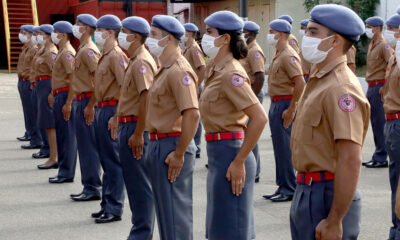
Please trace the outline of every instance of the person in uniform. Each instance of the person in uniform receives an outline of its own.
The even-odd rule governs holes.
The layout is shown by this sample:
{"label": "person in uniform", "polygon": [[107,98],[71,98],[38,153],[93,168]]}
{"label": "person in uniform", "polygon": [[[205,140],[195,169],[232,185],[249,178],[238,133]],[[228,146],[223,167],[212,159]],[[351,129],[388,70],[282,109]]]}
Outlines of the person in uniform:
{"label": "person in uniform", "polygon": [[[183,55],[187,60],[190,64],[195,72],[199,81],[198,84],[199,92],[199,96],[202,90],[202,83],[204,78],[205,64],[204,56],[200,47],[195,40],[196,35],[199,30],[197,26],[191,23],[184,24],[185,32],[184,40],[185,46],[184,50]],[[199,125],[196,132],[194,140],[197,148],[196,153],[196,158],[200,158],[201,149],[201,145],[202,127],[201,121],[199,121]]]}
{"label": "person in uniform", "polygon": [[95,129],[93,122],[94,116],[94,106],[96,102],[93,96],[94,86],[94,74],[97,68],[97,64],[100,57],[100,52],[92,40],[96,27],[97,18],[89,14],[82,14],[77,16],[76,24],[73,27],[73,34],[80,42],[77,54],[75,60],[75,68],[73,74],[72,89],[76,97],[76,102],[75,119],[74,119],[76,130],[77,146],[79,157],[82,183],[83,189],[81,193],[71,195],[72,200],[77,201],[101,200],[101,168],[99,155],[96,144]]}
{"label": "person in uniform", "polygon": [[[37,94],[37,121],[39,129],[45,129],[47,137],[49,144],[49,159],[43,164],[38,165],[38,169],[47,169],[58,168],[57,157],[57,145],[55,125],[55,120],[53,110],[50,106],[48,99],[48,97],[52,90],[52,68],[58,52],[57,48],[51,40],[51,34],[54,29],[52,25],[46,24],[40,26],[40,33],[37,37],[38,43],[43,46],[41,50],[39,50],[38,55],[35,59],[32,64],[35,74],[35,87]],[[40,157],[40,155],[36,157]]]}
{"label": "person in uniform", "polygon": [[38,152],[32,154],[32,157],[36,159],[45,158],[49,158],[49,145],[47,133],[45,128],[40,127],[38,120],[38,104],[39,98],[36,86],[36,80],[35,80],[37,76],[36,71],[38,66],[39,65],[35,64],[37,58],[43,53],[44,49],[44,45],[38,42],[37,39],[38,35],[40,35],[40,28],[38,25],[34,30],[33,34],[31,38],[32,43],[37,46],[37,50],[32,60],[31,69],[31,73],[29,79],[30,79],[32,92],[31,94],[32,116],[33,129],[37,129],[39,137],[42,142],[42,146]]}
{"label": "person in uniform", "polygon": [[27,106],[25,105],[26,101],[26,98],[24,94],[24,86],[26,85],[21,74],[22,73],[24,58],[26,53],[29,48],[28,47],[28,38],[25,34],[25,29],[26,25],[22,25],[21,27],[20,25],[20,32],[18,36],[20,41],[23,45],[20,53],[18,59],[17,67],[18,81],[18,90],[20,97],[22,105],[24,120],[25,132],[23,136],[21,137],[17,137],[17,140],[22,141],[29,141],[31,140],[30,136],[29,127],[30,120],[27,116],[27,109],[26,111]]}
{"label": "person in uniform", "polygon": [[148,93],[146,122],[150,138],[148,149],[148,163],[150,179],[152,187],[155,208],[158,222],[159,234],[161,240],[193,239],[193,202],[192,198],[193,186],[193,174],[196,148],[193,139],[197,129],[199,119],[198,102],[197,75],[181,53],[179,43],[185,32],[183,25],[173,16],[157,15],[152,18],[152,24],[149,37],[145,42],[151,53],[159,59],[161,66],[160,70],[155,74],[153,83]]}
{"label": "person in uniform", "polygon": [[398,14],[396,14],[387,19],[386,24],[386,29],[383,34],[386,41],[393,49],[396,47],[397,39],[395,36],[395,35],[399,30],[400,15]]}
{"label": "person in uniform", "polygon": [[24,55],[22,68],[21,73],[24,83],[22,87],[22,91],[25,111],[26,117],[28,121],[28,127],[30,135],[30,144],[22,145],[21,148],[26,149],[40,149],[43,145],[39,130],[36,125],[36,121],[35,118],[36,114],[33,110],[32,99],[32,86],[30,81],[31,73],[32,62],[33,58],[38,50],[37,45],[34,45],[31,39],[34,31],[35,26],[31,25],[26,25],[25,28],[24,35],[26,39],[26,44],[27,49]]}
{"label": "person in uniform", "polygon": [[269,23],[270,29],[268,39],[269,44],[276,48],[276,53],[274,56],[269,68],[268,89],[269,96],[271,97],[271,104],[269,112],[270,126],[276,166],[276,182],[278,189],[272,194],[262,196],[266,199],[269,199],[274,202],[283,202],[291,200],[296,186],[295,175],[291,160],[290,144],[291,126],[295,114],[297,103],[303,91],[305,84],[299,55],[289,45],[288,40],[291,30],[291,26],[286,20],[277,19]]}
{"label": "person in uniform", "polygon": [[[252,89],[261,104],[263,103],[264,94],[262,90],[264,84],[265,74],[265,65],[266,59],[264,54],[261,48],[257,43],[256,38],[258,34],[260,29],[259,25],[254,22],[250,21],[245,21],[243,28],[243,32],[246,43],[248,47],[248,52],[247,57],[241,59],[240,62],[246,71],[247,74],[250,79]],[[261,171],[260,161],[260,157],[258,145],[257,143],[252,151],[256,160],[257,166],[255,182],[259,182],[259,175]]]}
{"label": "person in uniform", "polygon": [[307,28],[307,32],[302,42],[303,55],[305,59],[313,64],[309,81],[299,103],[291,135],[291,144],[293,164],[298,173],[296,191],[291,205],[290,216],[291,235],[293,240],[304,240],[341,239],[346,240],[357,239],[360,229],[361,201],[357,186],[360,173],[362,158],[362,148],[368,128],[370,108],[359,81],[352,71],[347,66],[346,52],[360,37],[364,32],[365,27],[360,17],[352,10],[344,6],[333,4],[326,4],[314,7],[310,14],[311,18]]}
{"label": "person in uniform", "polygon": [[349,68],[353,71],[354,74],[356,70],[356,48],[353,44],[350,49],[348,51],[346,55],[347,60],[347,64]]}
{"label": "person in uniform", "polygon": [[72,30],[72,26],[69,22],[63,21],[58,21],[53,25],[54,30],[51,34],[51,39],[59,48],[59,52],[55,59],[52,70],[52,91],[49,95],[49,103],[53,110],[54,115],[56,132],[59,170],[57,176],[48,179],[50,183],[60,183],[73,182],[75,174],[77,154],[77,147],[75,131],[75,125],[73,120],[74,114],[75,103],[73,103],[74,94],[71,88],[74,68],[75,56],[76,53],[70,42],[73,38]]}
{"label": "person in uniform", "polygon": [[[120,95],[120,89],[123,83],[124,74],[128,59],[124,53],[118,45],[117,38],[122,26],[119,18],[114,15],[103,15],[97,22],[97,26],[95,34],[95,40],[97,44],[102,50],[102,54],[98,62],[97,69],[95,73],[95,96],[97,103],[97,108],[95,114],[95,133],[100,160],[103,171],[102,194],[101,211],[91,214],[96,223],[107,223],[121,220],[123,209],[125,196],[124,189],[124,182],[121,164],[119,157],[119,151],[117,138],[118,132],[118,127],[117,106]],[[90,111],[94,111],[93,107]]]}
{"label": "person in uniform", "polygon": [[369,168],[380,168],[388,166],[387,160],[387,153],[385,149],[385,141],[383,131],[384,130],[385,118],[382,101],[379,92],[385,81],[385,73],[388,62],[393,53],[393,50],[390,46],[384,39],[382,34],[383,20],[379,17],[371,17],[366,20],[366,33],[367,37],[372,39],[372,40],[369,46],[367,57],[367,68],[366,79],[368,86],[367,97],[371,106],[371,122],[375,145],[375,151],[370,161],[362,163],[363,165]]}
{"label": "person in uniform", "polygon": [[202,119],[206,132],[208,163],[209,167],[207,181],[206,238],[211,240],[228,239],[235,239],[250,240],[255,238],[253,210],[253,199],[254,179],[256,175],[256,162],[252,152],[262,132],[267,121],[267,117],[264,110],[251,87],[251,81],[239,60],[246,57],[249,53],[254,55],[258,51],[249,50],[242,36],[243,22],[235,13],[228,11],[218,11],[205,19],[206,27],[206,32],[203,36],[202,45],[203,49],[210,59],[207,65],[204,90],[200,98],[200,108]]}
{"label": "person in uniform", "polygon": [[138,17],[128,17],[122,21],[123,28],[118,37],[119,45],[128,52],[130,58],[121,89],[121,96],[118,104],[119,128],[119,153],[125,185],[132,214],[131,221],[133,225],[128,238],[129,240],[140,239],[152,239],[155,219],[155,213],[152,190],[148,172],[148,160],[146,157],[149,138],[148,132],[145,132],[146,114],[146,101],[149,89],[153,81],[154,76],[157,71],[157,65],[153,58],[145,47],[144,43],[150,32],[150,27],[148,22],[144,18]]}
{"label": "person in uniform", "polygon": [[[300,50],[297,39],[296,38],[293,34],[289,34],[288,41],[289,44],[299,55],[300,51]],[[293,22],[293,18],[289,15],[282,15],[277,19],[287,20],[285,21],[289,22],[291,26]]]}
{"label": "person in uniform", "polygon": [[[308,82],[310,74],[311,67],[311,63],[305,60],[301,52],[300,51],[300,56],[302,69],[304,78],[306,83]],[[304,37],[307,27],[309,20],[307,19],[301,21],[301,28],[299,31],[300,35],[303,37]]]}
{"label": "person in uniform", "polygon": [[395,49],[395,54],[390,59],[387,68],[385,78],[386,82],[382,88],[381,93],[383,101],[383,106],[386,117],[386,123],[384,128],[385,142],[387,152],[389,156],[389,177],[391,190],[392,224],[393,224],[390,229],[389,240],[393,240],[400,239],[400,219],[395,212],[397,200],[396,195],[399,195],[398,182],[400,174],[400,150],[399,152],[400,142],[399,136],[400,122],[400,67],[400,37],[399,28],[398,27],[395,35],[394,35],[397,43]]}

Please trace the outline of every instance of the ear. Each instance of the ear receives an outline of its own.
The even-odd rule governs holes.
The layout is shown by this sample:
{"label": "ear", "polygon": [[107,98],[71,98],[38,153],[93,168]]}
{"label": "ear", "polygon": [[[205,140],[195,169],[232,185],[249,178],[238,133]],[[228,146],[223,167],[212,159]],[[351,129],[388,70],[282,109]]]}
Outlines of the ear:
{"label": "ear", "polygon": [[223,38],[223,44],[229,44],[231,40],[231,36],[228,34],[224,34],[222,38]]}

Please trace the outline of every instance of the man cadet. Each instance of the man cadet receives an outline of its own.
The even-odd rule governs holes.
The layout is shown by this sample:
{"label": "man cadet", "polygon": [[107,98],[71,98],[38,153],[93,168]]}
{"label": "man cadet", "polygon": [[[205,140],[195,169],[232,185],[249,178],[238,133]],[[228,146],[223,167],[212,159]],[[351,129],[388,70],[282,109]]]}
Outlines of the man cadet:
{"label": "man cadet", "polygon": [[290,142],[291,130],[291,125],[295,114],[297,103],[304,89],[305,83],[299,56],[295,50],[289,46],[288,40],[291,30],[291,26],[286,20],[277,19],[269,23],[270,29],[268,38],[269,44],[274,45],[276,49],[276,53],[269,67],[268,90],[271,100],[271,104],[269,112],[270,126],[276,166],[276,182],[278,189],[271,195],[262,196],[275,202],[280,202],[291,201],[296,186],[295,179],[295,175],[291,160]]}
{"label": "man cadet", "polygon": [[[289,34],[288,41],[289,44],[299,55],[300,51],[300,50],[297,39],[296,38],[293,34]],[[293,22],[293,18],[289,15],[282,15],[277,19],[287,20],[285,21],[289,22],[291,26]]]}
{"label": "man cadet", "polygon": [[302,42],[302,47],[304,58],[313,64],[309,81],[304,92],[297,111],[292,131],[291,142],[293,165],[298,172],[296,191],[291,205],[290,218],[292,240],[331,239],[341,239],[346,240],[357,239],[360,228],[361,205],[360,194],[356,191],[362,158],[361,149],[368,129],[369,119],[369,104],[363,92],[360,82],[354,74],[347,66],[346,53],[353,43],[359,40],[360,35],[364,33],[364,24],[358,15],[347,7],[333,4],[315,6],[310,14],[311,18],[307,28],[307,32]]}
{"label": "man cadet", "polygon": [[385,73],[388,61],[393,53],[393,49],[390,46],[384,39],[382,34],[383,20],[379,17],[371,17],[366,20],[366,33],[367,37],[372,39],[368,50],[367,61],[367,67],[366,80],[369,86],[366,94],[371,106],[371,122],[374,138],[375,146],[376,148],[371,160],[362,164],[369,168],[380,168],[388,166],[387,159],[387,153],[385,149],[385,141],[383,132],[385,121],[383,106],[379,92],[385,81]]}
{"label": "man cadet", "polygon": [[70,194],[73,201],[81,201],[100,200],[101,192],[100,194],[101,184],[100,161],[96,143],[94,124],[92,124],[94,116],[94,106],[97,100],[93,97],[94,85],[94,74],[96,70],[98,61],[100,57],[100,53],[97,47],[92,40],[96,26],[97,19],[93,16],[89,14],[82,14],[77,16],[77,21],[73,28],[73,34],[80,42],[75,62],[75,68],[73,76],[72,88],[76,96],[75,124],[76,128],[77,147],[78,149],[81,173],[81,180],[83,187],[83,191],[78,194]]}
{"label": "man cadet", "polygon": [[31,119],[29,119],[27,115],[27,111],[26,100],[27,98],[24,93],[24,86],[27,85],[26,80],[25,82],[21,74],[22,73],[24,58],[26,53],[29,48],[28,47],[28,38],[25,34],[29,35],[29,33],[25,32],[25,29],[26,25],[21,25],[23,26],[20,26],[19,40],[23,43],[23,46],[19,55],[17,66],[18,82],[18,90],[20,97],[22,105],[23,112],[24,118],[25,132],[23,136],[21,137],[17,137],[17,140],[22,141],[30,141],[30,137],[29,126]]}
{"label": "man cadet", "polygon": [[392,193],[391,197],[392,211],[392,225],[389,236],[389,240],[396,240],[400,239],[400,219],[396,216],[395,211],[396,200],[400,202],[400,199],[396,199],[396,195],[399,195],[398,182],[400,174],[400,141],[399,137],[400,131],[399,132],[400,120],[400,81],[399,83],[400,75],[400,36],[399,29],[398,26],[394,36],[397,43],[395,54],[390,59],[387,68],[384,87],[381,88],[381,92],[384,103],[383,106],[386,117],[386,123],[384,129],[386,148],[389,158],[389,177]]}
{"label": "man cadet", "polygon": [[[300,51],[300,56],[302,69],[304,78],[306,83],[308,82],[311,68],[311,63],[305,60],[301,52]],[[309,20],[307,19],[303,20],[302,20],[300,24],[301,26],[301,30],[300,28],[299,32],[302,37],[304,37],[307,27]]]}
{"label": "man cadet", "polygon": [[178,20],[170,16],[157,15],[152,18],[150,37],[145,41],[152,54],[158,58],[162,67],[156,75],[148,94],[147,114],[146,118],[147,128],[150,134],[150,141],[148,149],[149,171],[159,229],[160,240],[175,240],[182,239],[189,240],[193,239],[192,193],[193,181],[193,172],[195,156],[195,146],[193,140],[198,124],[199,119],[197,91],[197,76],[186,59],[182,55],[178,43],[186,31]]}
{"label": "man cadet", "polygon": [[399,23],[400,15],[398,14],[396,14],[387,19],[386,24],[386,29],[383,34],[386,41],[393,49],[396,47],[397,39],[395,36],[395,35],[399,30]]}
{"label": "man cadet", "polygon": [[31,77],[31,73],[32,61],[35,55],[38,50],[37,45],[34,45],[31,39],[35,26],[31,25],[26,25],[24,29],[24,35],[26,40],[26,44],[27,49],[24,55],[22,68],[21,69],[21,75],[23,78],[24,83],[22,89],[23,97],[23,106],[25,109],[26,116],[28,119],[28,130],[30,134],[30,144],[22,145],[21,148],[26,149],[40,149],[43,145],[39,130],[36,124],[36,119],[33,118],[37,115],[33,111],[32,100],[32,96]]}
{"label": "man cadet", "polygon": [[119,153],[125,185],[132,214],[132,226],[128,240],[141,239],[152,239],[154,226],[155,214],[150,180],[148,174],[148,160],[145,156],[149,139],[148,133],[145,132],[146,110],[146,99],[155,74],[157,71],[157,65],[150,53],[145,48],[144,43],[150,32],[150,27],[147,21],[140,17],[128,17],[122,21],[122,31],[119,35],[118,39],[120,46],[128,52],[130,58],[121,89],[120,100],[118,104],[119,128]]}
{"label": "man cadet", "polygon": [[[103,15],[97,22],[97,28],[95,34],[95,40],[98,46],[103,49],[101,59],[100,57],[95,75],[95,96],[97,103],[97,107],[95,115],[95,133],[100,161],[104,172],[103,177],[101,211],[91,214],[96,223],[107,223],[121,220],[125,196],[122,170],[118,150],[117,133],[118,135],[118,119],[116,114],[117,106],[120,94],[120,88],[123,82],[124,74],[128,59],[118,45],[117,38],[122,26],[119,18],[114,15]],[[93,107],[90,111],[94,111]]]}
{"label": "man cadet", "polygon": [[[197,76],[198,80],[198,84],[199,94],[201,93],[202,89],[201,85],[204,77],[205,67],[205,62],[203,53],[199,46],[195,40],[196,34],[199,30],[197,26],[191,23],[184,24],[185,32],[184,40],[185,44],[185,49],[183,55],[191,65]],[[194,140],[197,148],[196,153],[196,158],[200,158],[201,149],[200,147],[201,143],[202,129],[202,125],[200,120]]]}
{"label": "man cadet", "polygon": [[356,48],[353,44],[350,49],[348,51],[346,55],[347,60],[347,64],[349,68],[353,71],[354,74],[356,70]]}
{"label": "man cadet", "polygon": [[[246,21],[243,28],[243,32],[248,48],[248,52],[247,57],[240,60],[240,62],[246,71],[250,79],[253,92],[254,92],[261,104],[262,104],[264,96],[262,89],[264,84],[265,74],[265,63],[266,59],[264,54],[261,48],[257,43],[256,38],[258,34],[260,29],[259,25],[254,22],[250,21]],[[256,173],[255,182],[259,182],[260,166],[260,157],[258,149],[258,145],[257,143],[253,150],[253,153],[256,159],[257,164],[257,168]]]}
{"label": "man cadet", "polygon": [[49,183],[56,183],[73,182],[75,173],[77,154],[77,146],[75,132],[73,104],[74,95],[71,87],[73,75],[75,58],[76,53],[70,42],[73,38],[72,30],[73,26],[69,22],[63,21],[58,21],[53,25],[54,29],[51,35],[52,41],[58,46],[59,50],[58,55],[56,56],[52,71],[52,91],[49,95],[49,104],[52,106],[55,120],[56,136],[57,140],[58,160],[59,170],[57,176],[49,179]]}

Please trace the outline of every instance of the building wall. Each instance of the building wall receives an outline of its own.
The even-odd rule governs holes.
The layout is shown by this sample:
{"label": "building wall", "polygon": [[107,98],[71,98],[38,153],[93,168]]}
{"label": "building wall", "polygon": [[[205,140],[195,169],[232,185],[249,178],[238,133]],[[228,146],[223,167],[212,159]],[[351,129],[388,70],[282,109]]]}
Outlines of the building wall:
{"label": "building wall", "polygon": [[381,17],[385,20],[392,16],[392,15],[397,14],[396,11],[399,6],[400,8],[400,1],[398,0],[381,0],[379,5],[378,5],[376,10],[376,14]]}

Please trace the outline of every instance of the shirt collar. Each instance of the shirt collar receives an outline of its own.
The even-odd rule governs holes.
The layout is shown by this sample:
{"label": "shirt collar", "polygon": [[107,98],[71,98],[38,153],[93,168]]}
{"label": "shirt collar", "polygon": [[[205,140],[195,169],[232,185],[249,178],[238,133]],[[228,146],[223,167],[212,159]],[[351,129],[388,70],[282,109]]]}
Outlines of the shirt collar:
{"label": "shirt collar", "polygon": [[168,60],[167,61],[163,66],[163,68],[168,68],[172,66],[176,61],[180,55],[180,51],[179,49],[176,51],[174,51],[168,56],[167,57]]}
{"label": "shirt collar", "polygon": [[230,53],[226,55],[219,63],[215,65],[214,70],[215,71],[221,71],[225,66],[227,62],[232,61],[233,57],[233,55],[234,54]]}
{"label": "shirt collar", "polygon": [[141,53],[146,50],[145,49],[145,48],[143,44],[139,46],[134,52],[130,59],[134,59],[135,58]]}
{"label": "shirt collar", "polygon": [[310,78],[319,78],[319,79],[323,77],[330,72],[338,65],[342,63],[347,62],[347,58],[346,55],[342,55],[341,57],[335,58],[335,59],[331,61],[320,70],[319,71],[317,67],[315,64],[311,74]]}
{"label": "shirt collar", "polygon": [[107,54],[117,47],[118,45],[117,41],[114,41],[113,44],[108,45],[105,49],[104,47],[103,54],[104,55],[106,55]]}

